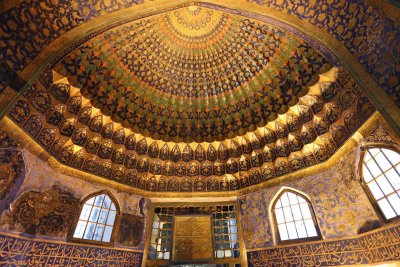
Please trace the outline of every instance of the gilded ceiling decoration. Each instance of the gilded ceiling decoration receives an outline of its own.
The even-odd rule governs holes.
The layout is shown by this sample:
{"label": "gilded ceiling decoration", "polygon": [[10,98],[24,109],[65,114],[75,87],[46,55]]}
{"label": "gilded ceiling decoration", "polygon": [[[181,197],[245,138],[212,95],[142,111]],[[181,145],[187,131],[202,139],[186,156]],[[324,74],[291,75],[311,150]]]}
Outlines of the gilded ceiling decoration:
{"label": "gilded ceiling decoration", "polygon": [[[314,84],[318,79],[318,74],[328,70],[333,66],[312,47],[285,31],[253,20],[201,7],[189,6],[157,16],[127,24],[108,31],[88,41],[73,51],[55,67],[56,71],[66,76],[71,83],[80,88],[82,95],[89,99],[94,106],[135,132],[157,139],[180,142],[210,142],[234,137],[263,126],[287,111],[289,107],[298,103],[300,97],[308,93],[308,86]],[[96,131],[96,126],[92,124],[92,129]]]}
{"label": "gilded ceiling decoration", "polygon": [[57,63],[51,71],[45,71],[33,85],[15,103],[7,114],[62,164],[127,185],[148,191],[217,191],[238,190],[327,160],[368,117],[374,109],[362,91],[347,72],[331,63],[312,46],[290,33],[266,23],[202,7],[189,6],[115,27],[79,45]]}
{"label": "gilded ceiling decoration", "polygon": [[[319,28],[340,42],[357,60],[399,107],[400,103],[399,90],[400,84],[398,62],[400,34],[400,25],[398,20],[393,20],[397,13],[393,9],[393,16],[387,15],[380,1],[354,0],[328,1],[330,0],[312,1],[265,0],[236,0],[244,10],[250,6],[254,9],[267,7],[274,10],[281,17],[289,16],[299,18],[305,23]],[[119,12],[141,6],[149,6],[147,0],[113,0],[109,1],[95,0],[87,1],[77,0],[55,1],[47,0],[39,1],[31,0],[21,1],[5,0],[3,5],[11,7],[5,8],[0,17],[0,59],[10,65],[12,69],[18,72],[22,71],[43,49],[65,33],[100,16],[115,12]],[[229,1],[220,0],[213,4],[205,1],[198,4],[215,8],[231,5]],[[153,13],[164,3],[160,1],[154,1]],[[180,16],[180,24],[185,26],[185,16]],[[0,78],[0,92],[6,87]],[[208,23],[205,21],[196,21],[201,26]],[[187,28],[193,23],[186,23]],[[241,13],[238,9],[234,12]]]}

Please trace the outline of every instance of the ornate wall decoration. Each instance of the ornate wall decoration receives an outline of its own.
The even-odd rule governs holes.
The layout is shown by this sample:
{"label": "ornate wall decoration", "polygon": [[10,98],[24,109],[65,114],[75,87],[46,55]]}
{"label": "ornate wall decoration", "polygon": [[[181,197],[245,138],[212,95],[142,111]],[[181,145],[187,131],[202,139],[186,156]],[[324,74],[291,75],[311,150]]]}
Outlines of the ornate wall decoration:
{"label": "ornate wall decoration", "polygon": [[380,125],[374,129],[370,134],[363,139],[364,142],[379,142],[396,143],[396,142],[393,138],[390,133],[383,125]]}
{"label": "ornate wall decoration", "polygon": [[5,266],[47,266],[51,267],[62,266],[94,266],[98,267],[103,266],[130,266],[139,267],[141,264],[143,253],[126,250],[79,245],[75,245],[63,243],[59,243],[48,241],[33,241],[28,239],[11,236],[5,233],[0,233],[0,252],[2,256],[0,260],[0,265]]}
{"label": "ornate wall decoration", "polygon": [[0,214],[9,205],[16,195],[25,177],[25,162],[22,153],[19,149],[19,145],[8,135],[4,132],[0,130]]}
{"label": "ornate wall decoration", "polygon": [[130,247],[135,247],[139,246],[142,241],[144,237],[144,218],[136,215],[124,213],[123,212],[118,232],[118,236],[117,241],[119,245]]}
{"label": "ornate wall decoration", "polygon": [[26,233],[35,236],[49,236],[66,237],[70,227],[73,222],[73,215],[76,212],[76,208],[79,204],[79,200],[74,197],[71,193],[62,190],[56,186],[53,186],[53,188],[44,192],[30,191],[24,192],[11,206],[10,210],[3,214],[1,221],[2,225],[10,230],[15,230],[22,233]]}
{"label": "ornate wall decoration", "polygon": [[351,265],[370,264],[382,262],[398,260],[400,257],[400,225],[394,225],[358,237],[342,239],[331,241],[327,240],[315,242],[308,244],[302,244],[290,245],[278,248],[268,248],[247,253],[248,263],[250,267],[273,266],[328,266]]}
{"label": "ornate wall decoration", "polygon": [[349,155],[341,159],[337,166],[328,171],[303,178],[302,180],[263,190],[240,197],[239,200],[241,209],[243,233],[247,248],[250,249],[272,246],[273,244],[272,228],[269,211],[269,204],[281,186],[287,186],[301,191],[308,195],[312,204],[321,233],[324,238],[335,238],[355,235],[361,232],[369,231],[380,226],[379,220],[367,198],[360,184],[356,175],[357,168],[358,150],[354,149]]}

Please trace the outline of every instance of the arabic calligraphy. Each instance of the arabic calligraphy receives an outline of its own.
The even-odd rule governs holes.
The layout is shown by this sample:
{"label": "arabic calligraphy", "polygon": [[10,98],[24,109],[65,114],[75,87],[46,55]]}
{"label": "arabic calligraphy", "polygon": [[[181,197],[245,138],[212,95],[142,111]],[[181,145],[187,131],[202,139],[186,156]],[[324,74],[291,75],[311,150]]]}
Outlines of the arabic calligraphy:
{"label": "arabic calligraphy", "polygon": [[117,266],[121,267],[126,266],[141,266],[142,254],[144,253],[138,252],[89,246],[68,244],[53,243],[48,241],[44,242],[19,238],[11,236],[5,233],[0,233],[0,266],[44,266],[48,267],[63,266]]}
{"label": "arabic calligraphy", "polygon": [[376,232],[349,239],[343,239],[331,241],[327,240],[308,244],[298,244],[276,248],[266,248],[265,250],[248,252],[249,267],[272,266],[333,266],[344,265],[367,264],[387,261],[400,260],[400,224],[397,225]]}

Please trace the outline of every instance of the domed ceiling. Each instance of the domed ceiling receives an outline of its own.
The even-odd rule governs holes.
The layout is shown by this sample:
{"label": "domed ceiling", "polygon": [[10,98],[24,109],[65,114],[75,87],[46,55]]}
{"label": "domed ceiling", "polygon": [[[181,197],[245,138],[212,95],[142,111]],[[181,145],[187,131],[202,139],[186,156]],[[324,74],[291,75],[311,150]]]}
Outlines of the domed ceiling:
{"label": "domed ceiling", "polygon": [[240,135],[263,126],[277,118],[277,114],[282,114],[299,101],[299,97],[308,93],[308,85],[314,84],[318,78],[317,74],[325,72],[333,66],[313,48],[289,33],[274,27],[242,17],[230,15],[214,10],[192,6],[121,26],[98,36],[76,49],[56,66],[56,71],[67,76],[70,82],[81,89],[81,93],[97,108],[133,131],[158,140],[180,142],[205,142],[220,141]]}
{"label": "domed ceiling", "polygon": [[330,62],[315,48],[291,33],[263,22],[198,6],[188,6],[157,15],[127,23],[107,30],[76,47],[52,67],[52,72],[44,72],[40,78],[9,112],[9,116],[20,125],[43,147],[65,165],[144,190],[155,191],[218,191],[235,190],[255,184],[325,161],[368,117],[374,109],[348,73],[340,67]]}

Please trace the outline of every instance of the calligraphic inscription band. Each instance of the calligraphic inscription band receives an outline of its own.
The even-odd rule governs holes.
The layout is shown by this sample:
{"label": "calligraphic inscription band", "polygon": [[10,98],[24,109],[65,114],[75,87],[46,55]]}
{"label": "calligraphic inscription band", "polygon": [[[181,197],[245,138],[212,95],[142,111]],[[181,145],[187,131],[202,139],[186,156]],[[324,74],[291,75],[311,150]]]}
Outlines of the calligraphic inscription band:
{"label": "calligraphic inscription band", "polygon": [[328,240],[319,242],[315,242],[308,244],[299,244],[275,248],[265,248],[267,249],[248,252],[248,262],[250,267],[269,266],[326,266],[352,265],[367,264],[389,261],[400,260],[400,224],[367,234],[350,239],[343,239],[331,241]]}
{"label": "calligraphic inscription band", "polygon": [[48,267],[57,266],[111,266],[126,267],[130,266],[134,267],[141,266],[143,253],[134,251],[105,248],[91,246],[77,245],[41,241],[18,238],[5,233],[0,233],[0,266],[44,266]]}

